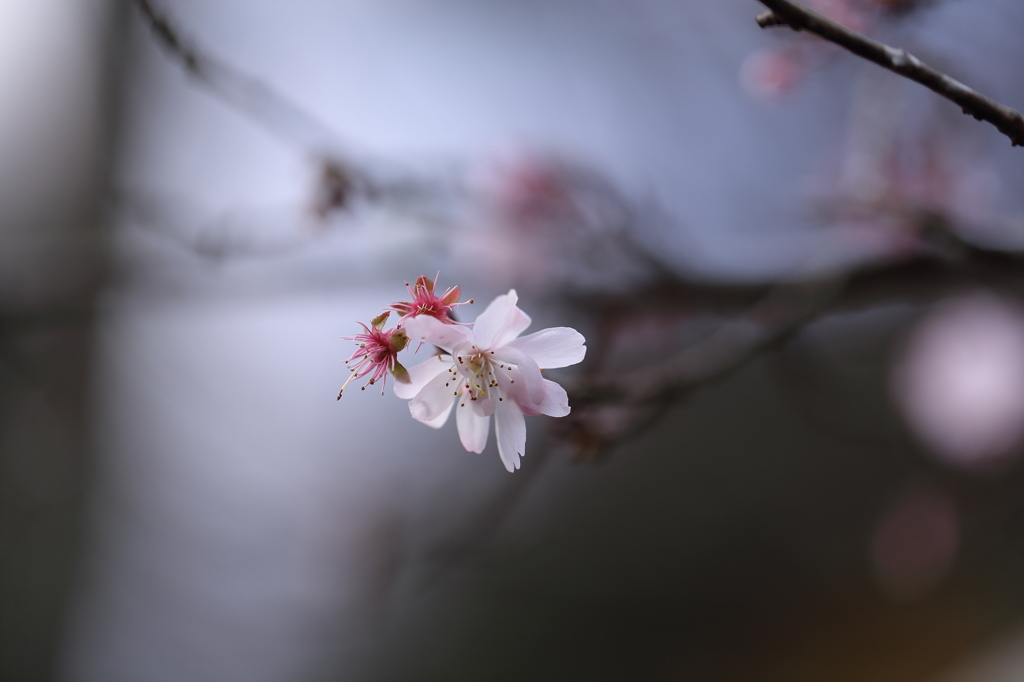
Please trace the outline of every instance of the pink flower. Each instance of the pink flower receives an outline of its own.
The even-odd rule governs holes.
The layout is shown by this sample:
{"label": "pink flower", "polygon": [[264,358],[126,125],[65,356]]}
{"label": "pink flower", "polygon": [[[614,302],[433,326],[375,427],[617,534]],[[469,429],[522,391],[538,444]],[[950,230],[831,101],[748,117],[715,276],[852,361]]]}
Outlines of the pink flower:
{"label": "pink flower", "polygon": [[435,282],[429,279],[425,274],[417,278],[414,285],[406,284],[411,301],[393,303],[389,308],[401,314],[401,320],[422,315],[433,317],[446,324],[454,324],[454,320],[449,316],[450,309],[463,304],[458,302],[460,295],[460,288],[456,286],[448,289],[439,297],[435,295]]}
{"label": "pink flower", "polygon": [[361,390],[383,379],[382,396],[388,372],[404,377],[406,369],[397,361],[397,354],[408,344],[408,338],[403,330],[397,327],[386,331],[382,329],[390,314],[388,310],[371,321],[372,329],[360,322],[365,333],[342,339],[353,340],[360,344],[358,349],[345,361],[352,373],[340,390],[337,399],[341,398],[344,390],[352,380],[373,373],[368,382]]}
{"label": "pink flower", "polygon": [[414,418],[438,429],[447,421],[452,405],[456,405],[456,419],[461,442],[468,451],[482,453],[489,435],[490,417],[494,414],[499,456],[510,473],[518,468],[525,449],[526,433],[525,416],[545,415],[559,417],[569,414],[568,396],[560,385],[541,376],[541,368],[558,368],[578,363],[585,357],[585,337],[568,327],[548,328],[524,337],[518,336],[530,325],[531,319],[517,305],[517,293],[512,289],[508,294],[498,296],[478,317],[472,327],[446,324],[433,317],[421,316],[408,319],[404,326],[410,339],[430,343],[446,351],[408,370],[405,382],[395,381],[395,393],[399,398],[410,399],[410,412]]}

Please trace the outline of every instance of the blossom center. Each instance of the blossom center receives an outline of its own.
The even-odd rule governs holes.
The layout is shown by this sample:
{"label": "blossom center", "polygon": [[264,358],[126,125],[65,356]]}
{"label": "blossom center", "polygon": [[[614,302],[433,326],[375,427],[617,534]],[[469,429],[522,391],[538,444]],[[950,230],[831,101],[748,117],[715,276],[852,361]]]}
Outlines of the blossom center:
{"label": "blossom center", "polygon": [[456,362],[457,374],[462,375],[463,390],[469,396],[470,400],[476,400],[488,397],[489,391],[493,391],[493,397],[500,397],[500,391],[493,364],[488,352],[474,348],[470,350],[464,350],[456,355]]}

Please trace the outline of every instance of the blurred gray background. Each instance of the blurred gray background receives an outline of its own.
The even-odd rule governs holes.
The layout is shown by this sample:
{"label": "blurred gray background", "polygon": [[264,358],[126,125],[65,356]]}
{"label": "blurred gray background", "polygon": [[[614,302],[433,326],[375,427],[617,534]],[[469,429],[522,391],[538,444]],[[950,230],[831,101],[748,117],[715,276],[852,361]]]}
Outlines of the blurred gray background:
{"label": "blurred gray background", "polygon": [[[436,272],[480,304],[516,285],[537,328],[572,323],[590,337],[600,330],[557,296],[561,288],[597,297],[632,280],[612,267],[587,274],[545,257],[543,237],[508,255],[480,203],[446,198],[431,212],[392,203],[317,216],[318,159],[192,79],[160,48],[133,3],[0,0],[0,670],[0,679],[89,681],[188,680],[1015,680],[1024,676],[1024,472],[1020,464],[1022,314],[1011,296],[965,287],[948,300],[896,301],[820,320],[742,371],[678,404],[661,423],[599,462],[578,463],[532,419],[523,471],[507,474],[492,444],[481,456],[462,451],[453,425],[435,432],[411,420],[402,401],[367,390],[334,401],[357,324],[406,293],[402,282]],[[879,191],[944,215],[979,243],[1020,244],[1023,157],[1000,136],[919,88],[845,56],[756,28],[757,3],[644,0],[281,2],[167,0],[159,5],[203,51],[256,77],[329,127],[356,158],[435,178],[461,177],[487,192],[502,168],[536,158],[565,160],[627,197],[644,229],[636,237],[670,269],[711,284],[772,282],[889,256],[911,232],[877,217],[823,218],[829,200]],[[874,29],[1011,106],[1023,108],[1024,8],[1011,0],[945,0]],[[757,65],[795,46],[801,51],[796,85],[782,93],[759,87]],[[905,169],[889,177],[881,139]]]}

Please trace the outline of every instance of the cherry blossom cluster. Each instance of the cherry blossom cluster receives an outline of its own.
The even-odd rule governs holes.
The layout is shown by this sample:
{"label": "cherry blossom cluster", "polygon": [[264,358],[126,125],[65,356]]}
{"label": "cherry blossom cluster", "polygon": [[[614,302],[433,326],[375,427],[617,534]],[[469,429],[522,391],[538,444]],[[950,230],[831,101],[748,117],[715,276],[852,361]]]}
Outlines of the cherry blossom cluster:
{"label": "cherry blossom cluster", "polygon": [[[406,288],[411,300],[394,303],[368,326],[360,323],[365,333],[346,338],[360,345],[346,362],[352,372],[337,398],[352,380],[370,376],[366,386],[382,383],[382,394],[389,374],[394,377],[394,395],[409,402],[410,413],[415,419],[434,428],[442,428],[454,409],[460,440],[467,451],[481,453],[486,446],[493,414],[499,455],[508,472],[519,468],[525,449],[526,433],[525,416],[545,415],[560,417],[570,414],[567,392],[557,383],[543,377],[542,370],[569,366],[581,362],[586,354],[585,338],[577,331],[567,327],[547,328],[522,337],[532,319],[519,308],[515,289],[495,298],[473,323],[458,323],[450,311],[459,305],[460,287],[453,287],[437,295],[434,281],[423,275]],[[417,342],[414,352],[427,343],[440,349],[425,361],[407,369],[398,360],[398,354],[409,346],[411,340]],[[392,311],[401,314],[395,328],[384,329]]]}

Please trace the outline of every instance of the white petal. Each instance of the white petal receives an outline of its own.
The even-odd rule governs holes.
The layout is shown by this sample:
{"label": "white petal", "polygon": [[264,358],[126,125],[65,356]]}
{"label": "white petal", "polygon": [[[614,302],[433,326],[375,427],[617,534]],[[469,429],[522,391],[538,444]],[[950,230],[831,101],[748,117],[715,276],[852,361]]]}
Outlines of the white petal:
{"label": "white petal", "polygon": [[569,366],[581,362],[584,358],[586,351],[585,340],[582,334],[571,328],[565,327],[558,327],[544,329],[529,335],[511,340],[507,345],[520,349],[532,357],[541,368],[557,368]]}
{"label": "white petal", "polygon": [[424,315],[406,319],[403,326],[410,340],[419,342],[420,341],[432,344],[450,352],[456,345],[464,342],[473,335],[467,327],[443,323],[435,318]]}
{"label": "white petal", "polygon": [[521,404],[526,403],[532,403],[526,389],[526,382],[522,379],[522,374],[517,368],[506,365],[502,368],[494,369],[494,375],[506,400],[511,396]]}
{"label": "white petal", "polygon": [[397,397],[404,400],[409,400],[416,396],[429,381],[442,372],[447,373],[448,369],[454,366],[453,358],[448,355],[436,355],[431,357],[423,363],[407,369],[408,377],[411,383],[405,383],[395,380],[394,385],[394,392]]}
{"label": "white petal", "polygon": [[503,346],[517,337],[528,328],[532,321],[530,317],[518,307],[515,307],[507,323],[497,334],[493,342],[492,348]]}
{"label": "white petal", "polygon": [[522,379],[522,374],[517,368],[505,366],[507,368],[495,370],[495,376],[500,388],[504,400],[515,400],[520,406],[533,404],[526,388],[526,382]]}
{"label": "white petal", "polygon": [[518,297],[514,289],[507,294],[497,296],[477,318],[473,326],[473,331],[475,338],[475,344],[482,349],[489,349],[494,347],[494,342],[497,336],[510,322],[515,313]]}
{"label": "white petal", "polygon": [[540,403],[544,397],[543,379],[538,364],[526,353],[513,346],[505,346],[495,350],[493,357],[501,362],[516,365],[521,373],[528,393],[533,403]]}
{"label": "white petal", "polygon": [[520,458],[525,454],[526,430],[525,419],[522,412],[514,401],[506,400],[499,403],[495,415],[495,423],[499,454],[502,461],[508,471],[512,472],[520,466]]}
{"label": "white petal", "polygon": [[433,420],[424,423],[428,426],[435,429],[439,429],[444,426],[448,419],[452,411],[450,408],[442,411],[441,415],[437,418]]}
{"label": "white petal", "polygon": [[553,417],[564,417],[570,413],[567,394],[563,387],[552,381],[545,379],[543,381],[545,392],[544,399],[538,404],[526,405],[520,403],[521,408],[526,416],[536,416],[541,414]]}
{"label": "white petal", "polygon": [[449,381],[446,371],[430,380],[418,394],[409,403],[410,412],[415,419],[425,423],[433,422],[451,405],[455,398],[456,388],[446,385]]}
{"label": "white petal", "polygon": [[490,417],[481,416],[477,415],[470,405],[456,407],[456,417],[458,430],[461,442],[467,451],[481,453],[485,447],[489,432]]}
{"label": "white petal", "polygon": [[452,350],[452,357],[458,361],[456,365],[457,369],[465,376],[469,377],[472,373],[464,363],[463,365],[462,358],[469,356],[473,353],[472,345],[466,340],[454,346]]}

